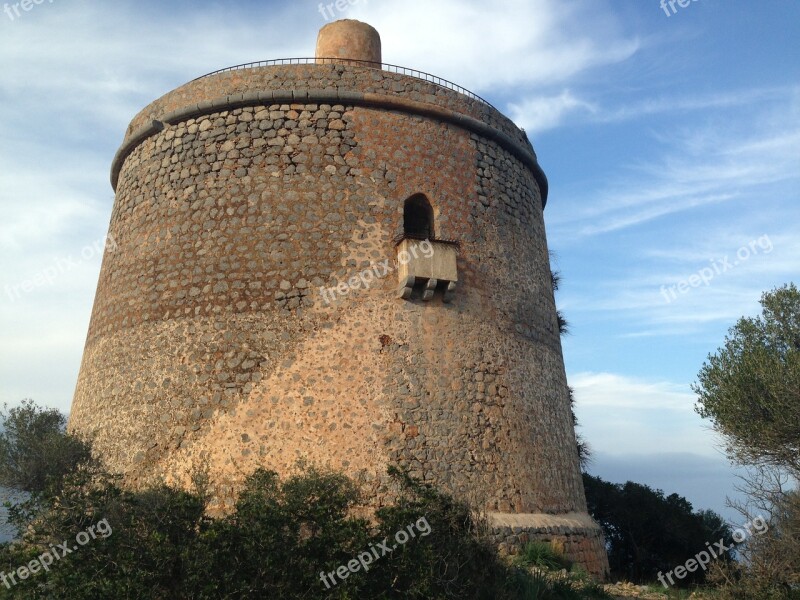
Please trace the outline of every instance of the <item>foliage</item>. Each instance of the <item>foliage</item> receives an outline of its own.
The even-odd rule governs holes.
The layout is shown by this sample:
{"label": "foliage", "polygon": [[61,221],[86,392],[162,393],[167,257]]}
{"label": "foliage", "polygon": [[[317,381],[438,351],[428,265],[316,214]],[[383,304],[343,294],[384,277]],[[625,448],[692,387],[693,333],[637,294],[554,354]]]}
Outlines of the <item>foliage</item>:
{"label": "foliage", "polygon": [[91,463],[90,445],[66,432],[66,417],[57,410],[39,407],[30,400],[24,400],[20,406],[0,412],[0,486],[14,489],[37,495],[59,488],[65,475],[80,465]]}
{"label": "foliage", "polygon": [[[613,484],[594,476],[583,474],[589,512],[602,528],[605,537],[612,576],[640,583],[655,580],[660,572],[666,573],[681,565],[701,551],[706,549],[706,542],[714,543],[723,538],[726,547],[732,543],[732,533],[721,518],[711,511],[693,512],[692,505],[684,498],[676,494],[665,496],[663,492],[638,483]],[[698,570],[680,581],[681,585],[689,585],[702,582],[706,572]],[[730,552],[723,559],[731,560]]]}
{"label": "foliage", "polygon": [[[363,597],[386,598],[510,598],[507,588],[508,568],[498,557],[495,546],[484,537],[487,530],[486,524],[475,516],[466,504],[458,501],[429,485],[417,481],[395,468],[390,468],[390,473],[399,487],[398,499],[394,504],[377,510],[377,539],[392,539],[396,532],[405,529],[423,516],[429,524],[431,535],[416,538],[388,557],[387,568],[376,572],[373,583]],[[393,590],[390,595],[384,591]]]}
{"label": "foliage", "polygon": [[605,592],[601,586],[593,582],[569,574],[555,573],[542,569],[534,569],[530,571],[517,570],[517,578],[514,586],[515,594],[514,598],[522,600],[613,600],[612,596]]}
{"label": "foliage", "polygon": [[[331,571],[355,557],[371,541],[368,521],[349,516],[359,499],[355,485],[343,475],[320,472],[312,469],[281,482],[274,472],[259,470],[248,478],[231,515],[217,520],[207,520],[187,561],[187,579],[183,591],[186,596],[199,599],[260,597],[291,598],[323,597],[325,591],[319,573]],[[353,589],[358,589],[353,578],[331,593],[331,598],[348,598]]]}
{"label": "foliage", "polygon": [[800,600],[800,587],[774,581],[754,574],[752,569],[739,563],[728,563],[724,564],[712,564],[710,568],[709,581],[715,584],[714,600]]}
{"label": "foliage", "polygon": [[796,487],[800,474],[800,292],[793,283],[763,294],[761,300],[762,314],[755,318],[741,318],[729,332],[723,347],[709,357],[700,372],[695,390],[699,396],[697,410],[700,415],[711,420],[716,430],[724,436],[729,456],[737,462],[750,467],[741,489],[747,500],[732,504],[748,522],[758,516],[768,520],[769,529],[737,549],[743,559],[739,565],[716,565],[712,576],[719,585],[721,598],[783,599],[800,597],[800,494]]}
{"label": "foliage", "polygon": [[541,569],[552,570],[570,569],[573,564],[568,560],[550,544],[542,542],[530,542],[523,547],[520,552],[515,558],[517,563],[527,567],[536,567]]}
{"label": "foliage", "polygon": [[576,440],[578,457],[581,468],[584,472],[586,470],[591,462],[592,451],[589,444],[582,435],[577,432],[577,429],[579,424],[577,416],[575,412],[575,404],[574,391],[570,386],[568,389],[568,394],[573,424],[573,427],[576,431]]}
{"label": "foliage", "polygon": [[[229,515],[215,519],[208,516],[210,498],[201,485],[195,492],[163,486],[133,491],[88,459],[88,446],[34,481],[39,500],[15,511],[18,525],[24,525],[22,539],[0,546],[0,569],[10,587],[0,584],[0,598],[89,600],[94,598],[161,599],[279,598],[287,600],[306,598],[442,600],[456,598],[504,600],[595,597],[596,589],[550,579],[543,581],[500,558],[493,543],[484,536],[486,524],[465,505],[393,468],[396,501],[378,510],[372,519],[358,517],[362,499],[355,483],[343,475],[308,468],[282,481],[274,472],[259,470],[246,479],[235,506]],[[11,440],[26,440],[33,430],[50,436],[44,448],[71,448],[72,439],[64,432],[63,419],[28,402],[21,411],[12,412]],[[363,568],[326,584],[320,574],[331,574],[381,545],[391,549]],[[17,465],[32,464],[49,453],[40,453],[43,446],[31,443],[10,443]],[[48,569],[21,579],[19,568],[55,552]],[[412,532],[406,543],[395,544],[397,532]],[[96,530],[108,535],[95,535],[80,542],[79,535]],[[66,554],[61,548],[75,548]]]}
{"label": "foliage", "polygon": [[581,566],[573,563],[552,543],[536,541],[527,543],[514,558],[514,563],[532,575],[522,586],[526,591],[522,595],[527,599],[526,592],[533,598],[549,598],[566,600],[587,598],[588,599],[609,600],[613,598],[603,590],[602,586],[598,585]]}
{"label": "foliage", "polygon": [[774,466],[790,470],[796,477],[800,476],[800,292],[793,283],[764,294],[761,299],[762,315],[756,318],[743,318],[729,331],[724,347],[708,358],[698,376],[699,382],[694,388],[699,397],[697,411],[703,417],[711,420],[716,430],[725,437],[730,455],[740,463]]}
{"label": "foliage", "polygon": [[[480,538],[481,526],[466,507],[434,489],[395,472],[403,492],[394,505],[379,510],[374,524],[351,515],[359,496],[353,482],[341,475],[310,470],[281,482],[274,472],[258,471],[249,478],[232,514],[217,520],[208,518],[200,495],[163,487],[137,492],[125,491],[114,477],[79,474],[66,479],[64,490],[37,516],[20,542],[0,548],[0,570],[9,573],[39,556],[55,542],[71,539],[105,518],[113,534],[93,540],[55,563],[48,572],[41,572],[8,590],[0,586],[0,598],[88,600],[92,598],[168,599],[271,598],[399,599],[409,598],[441,600],[453,598],[500,599],[600,597],[594,587],[588,596],[572,583],[549,579],[545,582],[500,560],[492,544]],[[384,557],[326,590],[319,573],[333,572],[369,549],[405,530],[424,516],[428,535],[417,535]]]}
{"label": "foliage", "polygon": [[756,519],[765,524],[759,531],[737,547],[738,564],[715,568],[711,578],[720,588],[720,597],[726,599],[736,597],[747,598],[800,598],[800,492],[786,484],[790,482],[786,474],[775,469],[762,466],[750,469],[741,479],[745,484],[738,488],[746,500],[729,503],[742,515],[742,522],[751,523]]}
{"label": "foliage", "polygon": [[[569,333],[569,325],[562,311],[557,310],[557,319],[559,332],[562,336]],[[551,270],[551,285],[554,292],[558,291],[562,278],[560,272]]]}
{"label": "foliage", "polygon": [[[574,390],[568,387],[569,400],[572,419],[575,432],[578,456],[580,465],[583,470],[587,468],[591,460],[591,449],[588,443],[577,431],[579,423],[575,411],[575,405]],[[569,334],[569,325],[562,311],[557,310],[557,317],[559,332],[561,336]],[[554,293],[558,291],[561,281],[561,273],[551,269],[551,284]]]}

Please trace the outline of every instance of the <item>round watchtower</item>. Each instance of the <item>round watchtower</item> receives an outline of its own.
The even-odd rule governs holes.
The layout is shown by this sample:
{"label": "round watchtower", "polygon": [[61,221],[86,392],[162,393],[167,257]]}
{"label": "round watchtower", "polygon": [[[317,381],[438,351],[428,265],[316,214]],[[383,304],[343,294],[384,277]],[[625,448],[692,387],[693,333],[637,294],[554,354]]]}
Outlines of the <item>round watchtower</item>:
{"label": "round watchtower", "polygon": [[543,216],[548,184],[525,133],[483,99],[440,78],[380,63],[380,39],[371,27],[350,21],[328,25],[321,33],[316,58],[255,63],[211,74],[186,84],[153,102],[134,118],[111,168],[116,195],[109,230],[117,249],[104,257],[69,427],[92,436],[109,465],[137,484],[159,476],[185,484],[194,467],[207,465],[214,484],[216,509],[228,509],[244,476],[261,466],[288,474],[300,460],[357,475],[376,507],[390,499],[386,468],[394,463],[488,512],[499,544],[511,547],[533,538],[559,540],[569,555],[600,576],[607,567],[601,532],[588,516],[577,455],[551,280]]}

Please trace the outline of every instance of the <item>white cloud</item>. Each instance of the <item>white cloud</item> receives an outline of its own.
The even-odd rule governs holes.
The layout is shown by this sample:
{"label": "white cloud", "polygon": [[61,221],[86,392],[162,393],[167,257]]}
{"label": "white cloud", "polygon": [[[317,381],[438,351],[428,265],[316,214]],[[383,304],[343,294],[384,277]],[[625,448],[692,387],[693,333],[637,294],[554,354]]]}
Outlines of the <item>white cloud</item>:
{"label": "white cloud", "polygon": [[401,3],[387,2],[360,3],[347,16],[366,19],[379,30],[383,38],[384,61],[425,70],[454,81],[485,95],[490,91],[495,94],[512,86],[527,87],[558,84],[596,67],[621,62],[631,57],[639,47],[639,40],[622,34],[620,22],[606,1],[588,3],[571,0],[499,0],[488,5],[484,0],[409,0]]}
{"label": "white cloud", "polygon": [[513,103],[509,104],[509,114],[516,124],[524,129],[530,134],[559,126],[566,117],[577,111],[587,112],[591,113],[597,110],[594,106],[577,98],[568,89],[556,96],[528,98],[520,104]]}
{"label": "white cloud", "polygon": [[575,392],[576,410],[583,434],[595,451],[616,454],[647,454],[661,452],[689,452],[706,456],[717,456],[718,439],[694,411],[695,397],[688,385],[656,380],[648,380],[615,373],[593,373],[585,372],[571,375],[568,380]]}
{"label": "white cloud", "polygon": [[577,373],[570,378],[570,383],[575,391],[577,401],[581,408],[597,408],[619,410],[667,410],[691,413],[695,398],[687,387],[664,381],[646,381],[610,373]]}

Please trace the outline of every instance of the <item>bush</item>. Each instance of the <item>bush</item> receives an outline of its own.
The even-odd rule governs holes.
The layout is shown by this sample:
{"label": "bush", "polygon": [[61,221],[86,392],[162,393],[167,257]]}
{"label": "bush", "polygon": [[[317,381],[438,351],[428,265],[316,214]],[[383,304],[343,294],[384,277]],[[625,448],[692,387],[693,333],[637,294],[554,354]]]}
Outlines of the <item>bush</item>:
{"label": "bush", "polygon": [[[351,516],[360,498],[354,483],[342,475],[310,469],[283,482],[273,472],[259,471],[248,478],[232,514],[216,521],[205,516],[205,503],[199,494],[163,487],[133,493],[120,487],[117,477],[80,472],[65,479],[64,489],[39,511],[20,541],[0,547],[0,571],[14,576],[9,590],[0,585],[0,598],[87,600],[97,598],[159,599],[279,598],[286,600],[306,598],[442,600],[456,598],[497,600],[597,598],[571,580],[539,576],[508,564],[498,556],[493,545],[481,537],[483,526],[464,505],[430,487],[394,472],[401,490],[397,503],[378,511],[373,522]],[[82,533],[81,546],[26,579],[20,580],[18,568],[37,560],[67,541],[70,548]],[[354,572],[342,577],[342,567],[349,565]],[[101,532],[89,540],[87,531]]]}
{"label": "bush", "polygon": [[377,511],[371,520],[354,516],[364,504],[356,485],[344,475],[309,468],[283,481],[274,472],[259,470],[246,479],[232,513],[216,520],[207,516],[208,498],[199,484],[196,492],[162,486],[136,491],[123,487],[120,477],[105,473],[88,459],[88,446],[75,445],[53,413],[28,404],[13,414],[16,426],[7,440],[30,440],[31,431],[46,431],[50,436],[44,446],[33,443],[8,443],[19,465],[35,463],[33,454],[43,448],[80,448],[50,471],[44,468],[36,479],[37,501],[18,506],[14,516],[24,532],[20,540],[0,546],[0,598],[85,600],[103,598],[162,600],[240,598],[279,598],[283,600],[326,598],[339,600],[444,599],[505,600],[565,599],[602,596],[585,595],[573,582],[541,577],[506,563],[484,535],[487,526],[465,505],[393,468],[390,472],[396,485],[396,502]]}
{"label": "bush", "polygon": [[30,400],[24,400],[20,406],[9,410],[7,406],[0,414],[3,426],[0,430],[0,486],[14,489],[37,495],[55,491],[59,488],[64,477],[80,465],[91,463],[90,445],[66,432],[66,417],[55,409],[46,409],[38,406]]}
{"label": "bush", "polygon": [[521,551],[515,558],[516,563],[526,567],[536,567],[541,569],[557,571],[563,569],[569,570],[572,566],[572,562],[568,560],[550,544],[542,542],[530,542],[523,547]]}
{"label": "bush", "polygon": [[[199,524],[203,518],[204,506],[195,495],[165,487],[134,493],[119,487],[117,478],[80,472],[66,478],[62,491],[39,509],[20,540],[0,549],[0,571],[9,573],[49,553],[52,564],[49,571],[36,574],[24,581],[18,580],[6,597],[2,595],[4,588],[0,587],[0,597],[27,599],[42,598],[85,600],[100,598],[154,598],[181,597],[184,566],[183,553],[192,546]],[[94,528],[95,535],[78,548],[76,536]]]}
{"label": "bush", "polygon": [[[332,571],[357,556],[371,541],[368,521],[349,516],[359,499],[355,485],[343,475],[320,472],[312,469],[282,483],[274,472],[260,470],[248,478],[232,514],[220,520],[206,520],[187,558],[187,574],[184,592],[189,597],[201,599],[253,597],[298,598],[323,597],[326,591],[319,573]],[[353,578],[333,591],[331,598],[348,598],[351,591],[359,588],[360,582]]]}

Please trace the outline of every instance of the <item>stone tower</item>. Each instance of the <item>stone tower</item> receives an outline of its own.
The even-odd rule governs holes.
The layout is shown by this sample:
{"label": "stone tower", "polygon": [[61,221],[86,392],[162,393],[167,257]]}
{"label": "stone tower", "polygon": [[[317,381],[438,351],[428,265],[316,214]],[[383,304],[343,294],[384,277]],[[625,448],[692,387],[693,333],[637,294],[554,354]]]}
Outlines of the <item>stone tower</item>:
{"label": "stone tower", "polygon": [[109,465],[140,484],[158,476],[184,485],[193,469],[204,464],[213,477],[217,510],[230,508],[241,480],[260,465],[287,474],[302,460],[357,476],[377,507],[388,498],[386,467],[394,463],[487,511],[499,544],[510,548],[531,538],[558,540],[570,555],[597,575],[607,568],[601,532],[588,516],[577,456],[550,273],[543,215],[548,185],[526,134],[486,101],[440,78],[381,64],[380,38],[374,29],[356,21],[338,21],[321,30],[316,59],[260,62],[213,73],[179,87],[147,106],[133,120],[113,162],[111,180],[116,193],[109,230],[117,249],[104,257],[70,421],[71,429],[91,435]]}

